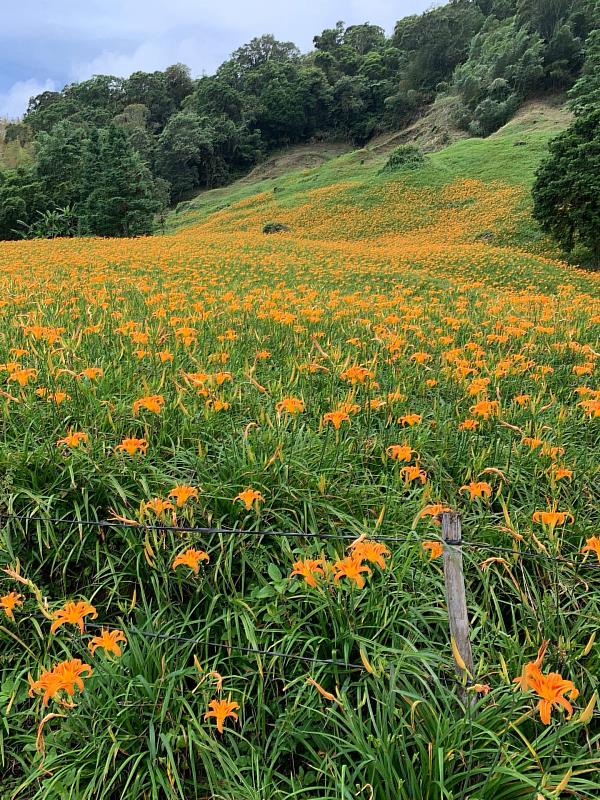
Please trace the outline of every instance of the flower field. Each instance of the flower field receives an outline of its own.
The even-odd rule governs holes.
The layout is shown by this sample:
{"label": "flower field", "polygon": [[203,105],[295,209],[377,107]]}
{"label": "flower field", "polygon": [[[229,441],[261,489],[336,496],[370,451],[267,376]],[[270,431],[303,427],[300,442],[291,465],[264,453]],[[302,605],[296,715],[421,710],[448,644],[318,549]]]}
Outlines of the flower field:
{"label": "flower field", "polygon": [[[308,190],[299,202],[285,204],[270,192],[257,193],[170,235],[136,240],[78,239],[0,243],[0,514],[1,798],[187,798],[346,800],[593,798],[600,794],[599,644],[595,642],[600,614],[600,280],[543,254],[543,243],[520,249],[511,238],[528,213],[522,186],[464,178],[430,189],[388,178],[359,193],[351,181]],[[464,707],[457,689],[445,602],[438,513],[445,508],[461,511],[475,674],[462,676],[470,700]],[[272,218],[289,225],[292,232],[265,237],[261,227]]]}

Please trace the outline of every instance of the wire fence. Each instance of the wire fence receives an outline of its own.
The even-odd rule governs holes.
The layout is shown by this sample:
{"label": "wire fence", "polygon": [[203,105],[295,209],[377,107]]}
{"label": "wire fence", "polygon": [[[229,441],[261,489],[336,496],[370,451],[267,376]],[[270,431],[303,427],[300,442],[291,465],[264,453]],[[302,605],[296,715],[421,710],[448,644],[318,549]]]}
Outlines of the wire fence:
{"label": "wire fence", "polygon": [[[94,527],[102,529],[136,529],[149,530],[161,533],[172,532],[203,536],[276,537],[299,539],[356,541],[360,534],[347,532],[325,533],[310,531],[284,531],[269,529],[250,530],[237,528],[185,526],[135,521],[58,517],[36,514],[0,513],[0,522],[37,523],[48,525],[80,527]],[[350,671],[365,671],[365,664],[333,658],[322,658],[213,640],[206,638],[197,638],[146,630],[127,625],[127,633],[150,639],[181,642],[195,646],[209,647],[270,658],[290,660],[315,666],[332,666]],[[463,540],[457,542],[444,542],[445,546],[455,546],[526,558],[537,559],[579,569],[583,566],[597,570],[600,565],[582,560],[576,563],[571,559],[542,552],[500,546],[485,542]],[[414,529],[402,536],[374,535],[375,541],[387,544],[396,544],[422,540]],[[96,630],[122,630],[118,626],[111,624],[87,622],[87,627]],[[465,675],[463,681],[444,674],[448,682],[472,688],[475,682]],[[592,711],[593,717],[600,717],[600,709]],[[584,710],[573,705],[574,710]]]}
{"label": "wire fence", "polygon": [[[54,517],[42,515],[34,515],[8,514],[0,512],[0,521],[37,522],[49,525],[61,525],[93,527],[104,529],[133,529],[137,528],[159,532],[175,532],[205,536],[213,535],[226,536],[280,537],[284,538],[353,541],[359,538],[360,534],[347,532],[325,533],[310,531],[283,531],[271,529],[262,529],[252,530],[236,528],[214,527],[202,527],[153,523],[141,521],[101,520],[67,517]],[[545,560],[570,565],[574,564],[573,560],[563,556],[554,556],[550,554],[516,547],[507,547],[479,541],[470,541],[463,538],[459,544],[464,547],[515,556]],[[416,530],[412,530],[403,536],[378,535],[375,531],[373,535],[379,543],[398,544],[420,540]],[[600,567],[600,562],[596,564],[585,561],[579,561],[577,567],[596,568]]]}

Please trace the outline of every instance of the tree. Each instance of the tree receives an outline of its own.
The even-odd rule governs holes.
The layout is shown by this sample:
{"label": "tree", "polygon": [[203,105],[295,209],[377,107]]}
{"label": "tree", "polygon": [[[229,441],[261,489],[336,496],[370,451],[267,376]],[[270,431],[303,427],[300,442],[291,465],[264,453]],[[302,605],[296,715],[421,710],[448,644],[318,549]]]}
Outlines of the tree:
{"label": "tree", "polygon": [[252,39],[249,43],[235,50],[231,57],[231,61],[235,64],[240,73],[257,68],[264,64],[273,61],[283,62],[296,59],[300,56],[300,51],[293,42],[279,42],[272,34],[266,34]]}
{"label": "tree", "polygon": [[70,120],[63,120],[55,125],[49,133],[42,132],[37,138],[36,171],[45,193],[51,200],[51,206],[62,207],[78,202],[82,198],[81,175],[83,160],[84,142],[87,137],[86,131],[80,127],[75,127]]}
{"label": "tree", "polygon": [[595,29],[589,36],[585,43],[585,60],[581,75],[569,93],[570,104],[576,114],[584,113],[600,106],[600,29]]}
{"label": "tree", "polygon": [[203,185],[210,185],[216,176],[214,132],[207,120],[190,111],[183,111],[172,116],[158,140],[157,168],[160,176],[171,184],[172,200],[179,200],[188,192]]}
{"label": "tree", "polygon": [[149,112],[148,125],[151,130],[161,131],[167,123],[171,115],[176,112],[178,107],[174,97],[170,94],[168,82],[164,73],[159,71],[151,73],[139,71],[133,73],[124,83],[125,105],[145,105]]}
{"label": "tree", "polygon": [[[454,75],[454,86],[460,95],[465,107],[461,123],[476,135],[488,135],[507,121],[527,93],[541,84],[544,78],[544,67],[543,63],[544,45],[539,35],[517,26],[514,17],[500,22],[494,18],[490,18],[479,33],[473,38],[468,60],[456,69]],[[498,94],[498,88],[502,86],[502,93]]]}
{"label": "tree", "polygon": [[80,218],[83,232],[101,236],[134,236],[152,233],[154,214],[161,208],[151,173],[131,145],[124,130],[113,124],[109,128],[100,130],[88,140],[85,155],[85,168],[84,178],[85,198]]}
{"label": "tree", "polygon": [[21,147],[23,147],[31,142],[33,138],[33,131],[29,126],[22,122],[9,122],[6,126],[4,137],[4,142],[7,143],[14,141],[18,142]]}
{"label": "tree", "polygon": [[537,171],[535,183],[532,191],[534,203],[534,215],[544,230],[552,235],[568,253],[579,243],[588,248],[595,263],[600,265],[600,108],[591,113],[578,118],[573,125],[551,142],[549,148],[550,154]]}
{"label": "tree", "polygon": [[426,12],[419,16],[413,16],[402,19],[396,24],[392,41],[397,48],[408,56],[407,75],[411,88],[426,92],[432,92],[439,83],[450,78],[455,67],[467,59],[473,37],[481,28],[484,22],[484,16],[476,4],[465,0],[457,0]]}
{"label": "tree", "polygon": [[49,201],[38,178],[33,167],[20,167],[15,170],[0,171],[0,239],[14,239],[19,238],[19,230],[22,230],[22,222],[26,225],[30,223],[38,213],[48,206]]}
{"label": "tree", "polygon": [[181,63],[177,63],[166,68],[164,73],[167,90],[177,109],[181,109],[183,102],[194,90],[194,84],[192,80],[189,67]]}

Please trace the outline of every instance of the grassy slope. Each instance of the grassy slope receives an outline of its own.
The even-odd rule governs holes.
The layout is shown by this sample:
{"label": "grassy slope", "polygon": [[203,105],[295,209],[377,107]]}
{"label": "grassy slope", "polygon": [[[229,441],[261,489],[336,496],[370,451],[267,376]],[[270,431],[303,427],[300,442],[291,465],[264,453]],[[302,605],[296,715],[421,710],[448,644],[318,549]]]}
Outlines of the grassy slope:
{"label": "grassy slope", "polygon": [[[380,173],[388,155],[366,148],[351,152],[330,160],[315,168],[293,171],[284,176],[263,179],[253,182],[246,178],[229,186],[201,193],[193,200],[183,204],[167,219],[166,230],[173,231],[185,226],[205,222],[210,215],[233,207],[238,203],[258,194],[273,192],[277,205],[291,207],[304,203],[306,191],[327,187],[339,182],[352,183],[357,196],[364,194],[365,190],[384,186],[391,181],[402,180],[409,187],[441,187],[460,179],[473,179],[486,182],[495,181],[517,186],[526,187],[531,184],[536,167],[546,151],[548,142],[569,123],[569,114],[540,102],[529,105],[509,123],[488,139],[469,138],[458,141],[442,150],[429,154],[425,165],[418,170],[401,176]],[[528,225],[517,234],[523,243],[539,240],[539,233],[534,225]]]}
{"label": "grassy slope", "polygon": [[[538,721],[532,694],[514,693],[511,682],[546,638],[550,643],[543,669],[558,670],[581,690],[580,708],[598,691],[598,571],[580,564],[579,547],[598,531],[598,420],[583,412],[581,390],[597,385],[598,279],[522,249],[546,252],[526,213],[528,184],[548,139],[563,121],[534,122],[523,116],[486,141],[467,140],[432,155],[420,171],[390,176],[379,174],[385,158],[363,149],[308,171],[202,194],[173,235],[133,240],[86,239],[0,243],[0,360],[29,368],[22,385],[4,367],[0,507],[26,514],[154,519],[148,504],[181,483],[199,487],[198,499],[175,511],[180,522],[247,530],[311,530],[330,539],[181,534],[127,526],[101,533],[93,526],[6,523],[0,531],[0,565],[21,567],[55,612],[68,599],[86,599],[98,608],[98,623],[122,626],[129,641],[118,659],[87,651],[90,632],[63,627],[53,636],[29,586],[0,575],[0,590],[24,593],[14,621],[2,618],[0,648],[3,657],[0,797],[34,800],[155,800],[212,797],[224,800],[390,800],[524,800],[556,797],[565,775],[571,796],[598,797],[599,726],[553,712],[551,728]],[[466,539],[486,546],[464,548],[477,680],[492,685],[470,718],[455,699],[441,566],[421,558],[421,541],[439,534],[425,510],[439,501],[462,510]],[[340,531],[396,536],[387,570],[374,569],[363,592],[344,580],[311,588],[289,573],[296,558],[342,558]],[[94,670],[72,709],[27,696],[28,680],[68,656],[90,661]],[[240,703],[239,725],[229,718],[222,736],[203,715],[217,694],[216,673],[224,679],[222,695]],[[172,562],[188,546],[208,549],[210,559],[196,575]],[[534,513],[555,507],[574,516],[555,528],[533,522]],[[130,435],[147,438],[147,452],[130,458],[119,453],[119,442]],[[405,443],[425,480],[410,476],[392,453]],[[263,236],[263,221],[280,216],[292,225],[291,235]],[[471,502],[464,485],[486,478],[493,493]],[[257,508],[244,509],[237,495],[249,486],[263,493]],[[82,447],[56,446],[72,428],[90,435]],[[324,417],[348,404],[349,417],[336,432]],[[281,410],[282,399],[302,398],[306,410],[292,417]],[[135,403],[161,393],[165,402],[160,415]],[[376,384],[351,377],[358,364],[373,370]],[[301,661],[297,658],[339,659],[366,669]],[[83,380],[81,369],[101,367],[104,374]],[[572,470],[572,479],[557,478],[558,465]],[[248,646],[287,656],[249,654]]]}

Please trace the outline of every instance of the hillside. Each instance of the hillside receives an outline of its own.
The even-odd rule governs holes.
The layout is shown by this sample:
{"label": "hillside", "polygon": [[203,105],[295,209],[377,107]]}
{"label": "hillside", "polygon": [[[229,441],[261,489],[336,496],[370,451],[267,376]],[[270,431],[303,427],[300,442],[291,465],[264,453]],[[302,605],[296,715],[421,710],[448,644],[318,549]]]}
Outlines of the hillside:
{"label": "hillside", "polygon": [[287,162],[282,154],[274,166],[269,160],[262,169],[237,182],[228,187],[203,192],[192,200],[179,205],[166,221],[167,232],[191,225],[200,233],[260,232],[267,222],[281,222],[289,228],[291,236],[324,241],[369,240],[369,246],[401,247],[414,245],[418,238],[440,237],[447,244],[513,245],[535,253],[556,255],[556,249],[531,220],[529,190],[537,164],[546,153],[549,140],[568,125],[572,115],[554,101],[531,101],[507,124],[487,139],[459,137],[452,145],[426,152],[426,162],[416,169],[390,173],[383,170],[390,151],[397,143],[430,141],[440,129],[440,112],[433,112],[404,132],[374,141],[370,146],[331,158],[318,165],[294,171],[293,164],[312,150],[295,147],[290,152],[290,171],[281,175],[278,167]]}
{"label": "hillside", "polygon": [[[312,166],[203,193],[168,218],[166,235],[131,238],[71,238],[0,242],[0,508],[1,798],[16,800],[293,800],[557,800],[600,797],[600,747],[598,610],[600,395],[599,390],[600,275],[564,264],[530,219],[530,182],[549,139],[568,122],[564,113],[537,103],[486,139],[464,138],[433,152],[416,169],[385,172],[387,151],[379,142]],[[474,662],[450,633],[444,564],[461,554],[464,562],[468,631]],[[443,544],[438,514],[452,509],[462,515],[463,544]],[[267,222],[283,222],[290,231],[266,236]]]}

